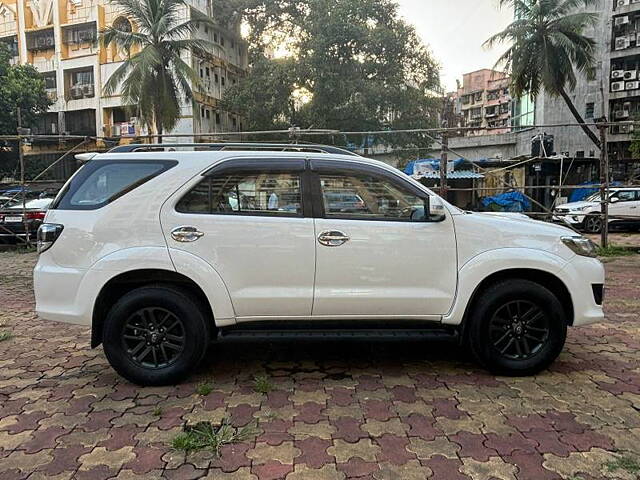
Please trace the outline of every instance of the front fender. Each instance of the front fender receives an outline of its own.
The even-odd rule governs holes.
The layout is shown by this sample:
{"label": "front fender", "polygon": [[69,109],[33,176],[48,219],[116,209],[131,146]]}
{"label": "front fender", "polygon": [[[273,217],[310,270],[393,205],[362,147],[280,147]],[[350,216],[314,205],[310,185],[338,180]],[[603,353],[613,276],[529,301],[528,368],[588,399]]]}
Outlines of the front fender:
{"label": "front fender", "polygon": [[452,325],[461,325],[467,307],[476,289],[484,279],[493,274],[501,271],[513,269],[532,269],[546,272],[557,276],[569,261],[546,251],[523,248],[501,248],[483,252],[472,258],[461,267],[458,273],[458,286],[454,303],[449,313],[443,316],[442,323]]}

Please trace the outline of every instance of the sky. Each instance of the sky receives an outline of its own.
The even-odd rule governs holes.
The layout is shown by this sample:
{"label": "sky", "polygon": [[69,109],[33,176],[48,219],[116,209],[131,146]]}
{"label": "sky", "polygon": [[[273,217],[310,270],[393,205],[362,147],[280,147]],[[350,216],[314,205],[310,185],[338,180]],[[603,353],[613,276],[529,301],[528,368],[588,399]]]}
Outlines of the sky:
{"label": "sky", "polygon": [[462,74],[485,68],[492,68],[506,47],[498,45],[491,50],[484,49],[482,45],[487,38],[500,31],[512,21],[514,12],[506,7],[498,9],[498,0],[397,0],[400,6],[400,13],[406,21],[414,26],[425,44],[429,46],[435,58],[441,65],[441,82],[448,92],[456,89],[456,79],[462,80]]}

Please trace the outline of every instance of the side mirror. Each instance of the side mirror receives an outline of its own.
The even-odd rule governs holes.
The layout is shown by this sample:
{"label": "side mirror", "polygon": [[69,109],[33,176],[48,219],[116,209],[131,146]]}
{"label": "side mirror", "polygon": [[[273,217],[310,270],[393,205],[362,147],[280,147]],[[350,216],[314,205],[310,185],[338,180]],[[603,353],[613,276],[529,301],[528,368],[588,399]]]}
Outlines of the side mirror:
{"label": "side mirror", "polygon": [[[429,222],[440,222],[446,219],[445,209],[441,199],[436,196],[429,196],[424,199],[424,207],[416,207],[412,213],[410,218],[414,221]],[[429,213],[425,217],[425,212]]]}
{"label": "side mirror", "polygon": [[616,203],[620,201],[621,200],[617,197],[611,197],[610,199],[610,203]]}

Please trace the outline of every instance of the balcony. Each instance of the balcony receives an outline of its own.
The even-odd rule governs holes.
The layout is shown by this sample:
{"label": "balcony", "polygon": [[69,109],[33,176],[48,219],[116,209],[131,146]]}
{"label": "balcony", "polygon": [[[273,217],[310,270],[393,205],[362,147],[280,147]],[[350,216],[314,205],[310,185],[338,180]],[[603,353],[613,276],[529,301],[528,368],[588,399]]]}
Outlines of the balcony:
{"label": "balcony", "polygon": [[68,95],[68,100],[77,100],[87,98],[91,98],[95,96],[95,91],[93,83],[88,83],[84,84],[77,84],[73,85],[69,88]]}
{"label": "balcony", "polygon": [[31,31],[26,32],[25,36],[26,40],[26,47],[29,52],[36,52],[54,49],[55,45],[54,32],[53,28],[43,30]]}
{"label": "balcony", "polygon": [[134,122],[120,122],[113,124],[108,124],[103,126],[103,133],[105,137],[117,138],[118,137],[134,137],[140,135],[140,127]]}

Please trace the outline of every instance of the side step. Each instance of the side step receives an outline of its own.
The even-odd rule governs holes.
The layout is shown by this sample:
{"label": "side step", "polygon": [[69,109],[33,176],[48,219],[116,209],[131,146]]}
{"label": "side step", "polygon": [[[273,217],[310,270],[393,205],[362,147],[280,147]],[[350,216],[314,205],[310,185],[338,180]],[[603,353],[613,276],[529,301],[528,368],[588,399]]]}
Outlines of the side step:
{"label": "side step", "polygon": [[407,341],[412,340],[416,341],[425,340],[458,341],[458,330],[438,329],[418,329],[414,328],[404,329],[366,329],[362,328],[352,329],[275,329],[271,330],[259,329],[244,329],[234,328],[219,330],[217,338],[220,341],[279,341],[306,340],[311,341],[326,340],[335,341],[346,340]]}

